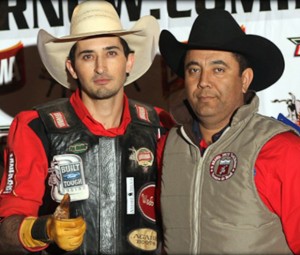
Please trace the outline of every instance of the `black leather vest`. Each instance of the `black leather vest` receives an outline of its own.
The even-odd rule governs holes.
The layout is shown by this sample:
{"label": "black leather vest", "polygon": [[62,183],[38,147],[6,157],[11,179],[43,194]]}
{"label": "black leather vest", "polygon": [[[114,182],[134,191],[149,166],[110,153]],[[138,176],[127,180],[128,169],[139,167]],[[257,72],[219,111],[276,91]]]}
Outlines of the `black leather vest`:
{"label": "black leather vest", "polygon": [[[152,107],[129,99],[130,111],[132,120],[124,135],[112,138],[93,135],[83,124],[74,111],[68,99],[60,99],[36,108],[39,113],[45,127],[49,143],[49,162],[53,161],[54,155],[76,155],[82,160],[84,180],[89,192],[88,199],[71,202],[71,217],[82,215],[87,223],[87,229],[82,246],[77,250],[66,254],[83,254],[87,255],[102,254],[157,254],[160,233],[155,217],[155,208],[154,204],[155,194],[155,187],[157,175],[156,150],[157,136],[165,132],[159,124],[158,115]],[[46,185],[47,191],[44,198],[44,203],[40,210],[40,215],[52,213],[58,204],[50,197],[53,192],[53,186],[49,185],[49,178]],[[50,245],[45,254],[64,254],[54,245]],[[74,180],[79,175],[76,171],[64,176]],[[67,188],[69,182],[64,179]]]}

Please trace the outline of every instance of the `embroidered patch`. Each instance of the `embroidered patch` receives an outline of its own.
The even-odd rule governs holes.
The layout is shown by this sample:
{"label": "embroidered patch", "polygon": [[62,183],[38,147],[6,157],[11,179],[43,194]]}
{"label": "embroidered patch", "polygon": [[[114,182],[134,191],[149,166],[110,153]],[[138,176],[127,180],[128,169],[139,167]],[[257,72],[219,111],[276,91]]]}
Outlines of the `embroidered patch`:
{"label": "embroidered patch", "polygon": [[128,240],[129,242],[132,246],[141,250],[148,251],[155,251],[153,250],[157,249],[157,233],[155,230],[147,228],[141,228],[131,231],[128,235]]}
{"label": "embroidered patch", "polygon": [[142,167],[145,172],[147,171],[149,167],[153,165],[154,158],[153,153],[147,148],[143,147],[137,150],[134,148],[130,148],[130,149],[132,152],[129,158],[131,160],[136,161],[139,166],[143,166]]}
{"label": "embroidered patch", "polygon": [[210,174],[215,180],[220,181],[224,181],[230,178],[234,173],[236,169],[237,165],[237,158],[235,154],[231,152],[225,152],[214,157],[210,164]]}
{"label": "embroidered patch", "polygon": [[50,115],[52,118],[56,127],[59,128],[65,128],[69,127],[69,124],[68,124],[66,119],[63,113],[61,112],[53,112],[51,113],[50,114]]}
{"label": "embroidered patch", "polygon": [[141,189],[138,194],[138,205],[139,209],[144,217],[152,222],[156,222],[154,201],[155,191],[155,185],[153,184],[148,184]]}
{"label": "embroidered patch", "polygon": [[79,142],[81,143],[75,143],[77,144],[70,145],[68,150],[73,153],[78,154],[82,153],[88,150],[88,144],[83,142]]}
{"label": "embroidered patch", "polygon": [[136,111],[137,113],[137,117],[148,122],[150,122],[147,109],[144,107],[139,105],[135,105]]}
{"label": "embroidered patch", "polygon": [[8,177],[7,175],[6,185],[2,193],[3,194],[9,194],[13,192],[15,181],[14,183],[15,169],[15,158],[13,153],[11,153],[9,154],[8,167]]}
{"label": "embroidered patch", "polygon": [[126,201],[127,207],[126,205],[127,210],[127,214],[130,215],[134,215],[135,213],[135,196],[134,181],[134,177],[126,177],[126,192],[127,197]]}
{"label": "embroidered patch", "polygon": [[86,200],[89,196],[89,190],[88,186],[85,182],[84,170],[82,160],[78,155],[72,154],[64,154],[60,155],[55,155],[51,163],[51,168],[49,168],[49,174],[48,184],[52,187],[51,194],[54,201],[60,202],[63,197],[64,193],[70,193],[71,201]]}

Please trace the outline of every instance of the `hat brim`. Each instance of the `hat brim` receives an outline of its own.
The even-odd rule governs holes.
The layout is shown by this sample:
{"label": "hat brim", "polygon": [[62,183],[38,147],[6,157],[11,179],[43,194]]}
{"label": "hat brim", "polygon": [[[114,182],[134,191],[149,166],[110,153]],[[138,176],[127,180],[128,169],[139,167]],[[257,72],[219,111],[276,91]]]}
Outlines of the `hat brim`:
{"label": "hat brim", "polygon": [[266,38],[256,35],[246,35],[238,39],[233,40],[225,44],[213,43],[199,43],[195,45],[179,42],[168,30],[163,30],[160,35],[159,42],[159,46],[160,52],[165,61],[170,68],[174,72],[180,77],[184,78],[184,60],[187,50],[192,49],[204,49],[226,51],[238,53],[245,56],[254,72],[254,77],[249,89],[256,91],[260,91],[265,89],[275,83],[281,76],[284,70],[284,59],[281,52],[277,46]]}
{"label": "hat brim", "polygon": [[101,31],[90,33],[79,34],[75,36],[66,36],[59,38],[55,37],[42,29],[38,32],[37,46],[42,61],[49,74],[62,85],[67,88],[73,90],[77,87],[76,81],[73,80],[66,69],[65,63],[69,54],[70,50],[75,43],[80,40],[86,38],[99,35],[114,35],[122,37],[128,44],[131,50],[133,50],[135,54],[135,63],[124,85],[124,86],[133,82],[139,78],[149,69],[158,50],[157,48],[160,29],[157,20],[151,15],[140,18],[130,30]]}

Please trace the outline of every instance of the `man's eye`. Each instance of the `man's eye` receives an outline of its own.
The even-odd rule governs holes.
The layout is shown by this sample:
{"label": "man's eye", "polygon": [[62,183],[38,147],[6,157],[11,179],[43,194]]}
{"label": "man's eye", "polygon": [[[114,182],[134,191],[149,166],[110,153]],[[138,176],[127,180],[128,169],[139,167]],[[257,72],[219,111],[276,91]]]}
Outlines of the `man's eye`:
{"label": "man's eye", "polygon": [[216,73],[220,73],[224,72],[224,69],[222,68],[216,68],[215,71]]}
{"label": "man's eye", "polygon": [[115,51],[108,51],[108,55],[111,56],[116,56],[117,54],[117,52]]}
{"label": "man's eye", "polygon": [[83,59],[85,60],[89,60],[92,59],[92,55],[88,54],[90,55],[83,55]]}
{"label": "man's eye", "polygon": [[189,68],[188,71],[191,75],[192,74],[199,73],[200,71],[200,69],[198,68]]}

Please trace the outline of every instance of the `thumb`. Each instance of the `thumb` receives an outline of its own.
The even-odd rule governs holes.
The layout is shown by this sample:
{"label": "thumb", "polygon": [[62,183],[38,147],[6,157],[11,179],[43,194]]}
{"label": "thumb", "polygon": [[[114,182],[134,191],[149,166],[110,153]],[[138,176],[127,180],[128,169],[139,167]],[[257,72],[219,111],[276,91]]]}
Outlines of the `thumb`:
{"label": "thumb", "polygon": [[53,215],[54,218],[57,219],[61,220],[62,219],[69,219],[70,217],[70,196],[67,192],[66,194],[64,194],[63,198],[60,203],[57,207]]}

